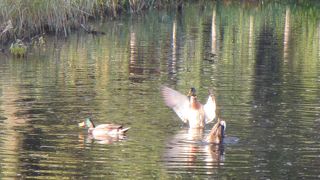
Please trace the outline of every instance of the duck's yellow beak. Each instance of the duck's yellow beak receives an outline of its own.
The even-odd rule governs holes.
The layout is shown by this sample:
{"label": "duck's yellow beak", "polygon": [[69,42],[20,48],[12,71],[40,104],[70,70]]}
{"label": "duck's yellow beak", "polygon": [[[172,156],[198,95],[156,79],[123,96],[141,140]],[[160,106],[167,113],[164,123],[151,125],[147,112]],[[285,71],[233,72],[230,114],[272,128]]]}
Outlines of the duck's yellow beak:
{"label": "duck's yellow beak", "polygon": [[82,122],[77,124],[79,125],[77,126],[81,127],[85,127],[85,122]]}

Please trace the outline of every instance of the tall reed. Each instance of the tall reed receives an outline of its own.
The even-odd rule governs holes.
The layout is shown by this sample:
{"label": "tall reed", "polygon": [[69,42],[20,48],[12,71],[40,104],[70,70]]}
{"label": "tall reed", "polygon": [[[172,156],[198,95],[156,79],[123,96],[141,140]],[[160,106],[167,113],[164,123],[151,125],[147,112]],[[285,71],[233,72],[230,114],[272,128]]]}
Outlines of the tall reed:
{"label": "tall reed", "polygon": [[2,0],[0,3],[0,43],[5,43],[19,38],[20,39],[29,38],[37,34],[45,32],[51,32],[60,33],[66,36],[69,34],[72,29],[80,27],[81,24],[86,24],[89,18],[95,18],[103,16],[116,16],[121,12],[134,13],[152,7],[157,7],[174,2],[173,0]]}

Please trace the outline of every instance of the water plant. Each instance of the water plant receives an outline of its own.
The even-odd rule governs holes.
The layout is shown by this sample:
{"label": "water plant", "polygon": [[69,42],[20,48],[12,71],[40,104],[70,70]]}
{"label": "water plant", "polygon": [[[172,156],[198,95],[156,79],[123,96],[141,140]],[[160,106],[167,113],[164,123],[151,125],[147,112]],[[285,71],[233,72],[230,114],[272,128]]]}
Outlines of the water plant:
{"label": "water plant", "polygon": [[13,54],[15,56],[20,57],[24,57],[26,53],[27,49],[27,46],[19,39],[17,39],[16,42],[12,43],[10,47],[10,51],[12,55]]}

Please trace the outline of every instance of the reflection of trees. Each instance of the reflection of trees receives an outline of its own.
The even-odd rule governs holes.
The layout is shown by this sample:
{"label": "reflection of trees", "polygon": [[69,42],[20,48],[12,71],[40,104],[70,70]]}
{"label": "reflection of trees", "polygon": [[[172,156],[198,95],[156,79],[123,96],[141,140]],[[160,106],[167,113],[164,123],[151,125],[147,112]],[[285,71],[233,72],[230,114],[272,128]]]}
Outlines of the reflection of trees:
{"label": "reflection of trees", "polygon": [[156,76],[160,74],[159,63],[159,57],[157,57],[158,53],[156,50],[155,41],[147,42],[144,40],[145,36],[141,34],[137,35],[136,31],[138,30],[133,28],[135,27],[130,27],[130,31],[129,52],[130,50],[129,58],[130,56],[129,63],[129,79],[133,82],[138,83],[142,83],[143,81],[152,78],[149,76]]}
{"label": "reflection of trees", "polygon": [[[99,173],[131,167],[137,168],[137,175],[147,174],[156,171],[159,165],[145,167],[146,160],[156,162],[161,150],[148,152],[150,147],[162,147],[162,139],[169,136],[162,131],[173,125],[172,119],[162,117],[162,103],[158,93],[158,86],[166,81],[182,90],[186,90],[191,86],[195,86],[199,91],[199,97],[206,97],[204,88],[213,87],[218,94],[218,105],[222,107],[222,116],[234,126],[227,132],[243,140],[255,139],[262,150],[254,149],[253,155],[244,154],[240,157],[231,157],[236,161],[247,155],[249,163],[261,165],[261,169],[274,170],[270,167],[283,160],[293,159],[292,156],[299,155],[296,162],[315,164],[307,149],[303,155],[287,150],[292,143],[303,144],[296,146],[303,149],[307,140],[312,143],[317,140],[317,136],[311,136],[303,130],[314,131],[312,118],[319,112],[319,82],[320,32],[319,16],[312,6],[310,11],[297,7],[277,5],[270,3],[263,5],[241,5],[226,1],[199,7],[186,5],[180,15],[165,13],[160,15],[140,16],[128,26],[125,20],[122,25],[108,24],[103,28],[107,32],[105,36],[98,37],[86,36],[70,37],[71,41],[57,42],[56,46],[48,43],[45,55],[32,55],[25,61],[14,60],[3,66],[18,73],[12,73],[12,84],[2,89],[1,112],[6,119],[1,121],[2,127],[10,136],[1,138],[1,149],[4,153],[0,155],[3,161],[13,161],[0,167],[10,174],[15,174],[21,170],[33,177],[32,170],[36,169],[40,173],[46,171],[48,176],[59,173],[63,170],[80,171],[90,174]],[[105,149],[110,154],[101,156],[95,146],[78,145],[78,136],[72,135],[73,125],[79,119],[91,114],[100,121],[123,122],[134,126],[132,133],[139,142],[125,142],[126,153],[122,153],[123,146],[112,146]],[[180,145],[180,152],[190,153],[185,157],[189,165],[210,166],[213,174],[221,161],[220,150],[211,145],[205,153],[203,145],[186,143]],[[122,162],[129,157],[133,160],[121,164],[107,161],[110,156]],[[211,54],[216,54],[215,61],[202,61]],[[33,119],[32,124],[25,129],[25,119]],[[198,159],[208,157],[209,163]],[[1,77],[2,82],[8,83],[6,77]],[[84,167],[82,157],[89,165]],[[24,163],[19,166],[10,166],[16,163]],[[304,133],[310,136],[304,138]],[[29,104],[22,107],[18,105]],[[55,168],[49,166],[50,162]]]}
{"label": "reflection of trees", "polygon": [[[228,119],[237,119],[242,117],[237,116],[249,111],[249,107],[243,106],[226,111],[223,109],[251,101],[251,92],[252,88],[251,83],[252,77],[254,73],[254,64],[253,60],[255,55],[255,51],[256,29],[259,25],[259,18],[253,10],[249,9],[244,10],[240,7],[234,5],[224,6],[220,3],[217,3],[216,20],[215,20],[217,32],[216,35],[216,39],[218,43],[217,51],[218,55],[217,60],[214,67],[212,76],[212,82],[204,81],[202,86],[209,86],[210,83],[217,89],[216,91],[218,95],[218,104],[222,110],[221,115],[226,117]],[[241,120],[242,124],[247,124],[248,120],[246,119]]]}
{"label": "reflection of trees", "polygon": [[279,109],[275,106],[279,105],[280,101],[281,92],[280,85],[282,83],[281,64],[279,61],[280,58],[276,40],[277,39],[273,38],[274,33],[273,29],[267,27],[262,31],[261,31],[259,40],[257,43],[257,54],[255,68],[255,76],[253,96],[254,96],[254,102],[257,107],[261,109],[263,113],[259,114],[259,117],[255,118],[256,119],[265,120],[265,118],[272,118]]}
{"label": "reflection of trees", "polygon": [[264,169],[269,169],[274,165],[279,157],[272,157],[272,154],[279,151],[281,144],[281,137],[275,138],[277,132],[275,130],[279,124],[278,125],[279,118],[281,99],[282,93],[281,89],[282,79],[282,65],[280,60],[282,56],[280,55],[281,51],[278,46],[276,38],[274,37],[275,31],[270,27],[263,27],[259,35],[259,39],[257,42],[257,52],[255,68],[255,80],[253,84],[253,92],[254,104],[257,108],[253,110],[252,114],[256,124],[258,124],[259,128],[252,128],[252,130],[255,138],[259,139],[259,146],[263,149],[267,149],[267,151],[259,152],[255,152],[256,159],[263,159],[268,159],[268,163],[260,162],[257,160],[257,167]]}

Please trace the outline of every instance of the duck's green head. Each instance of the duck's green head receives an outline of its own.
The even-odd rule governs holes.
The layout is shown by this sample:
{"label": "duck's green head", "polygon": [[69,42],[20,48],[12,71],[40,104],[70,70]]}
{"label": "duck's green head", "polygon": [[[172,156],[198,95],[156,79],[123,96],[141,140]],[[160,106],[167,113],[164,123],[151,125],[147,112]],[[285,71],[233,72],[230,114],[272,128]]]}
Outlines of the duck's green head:
{"label": "duck's green head", "polygon": [[78,127],[90,128],[94,128],[95,126],[93,122],[90,118],[86,118],[86,120],[78,124],[80,126]]}

